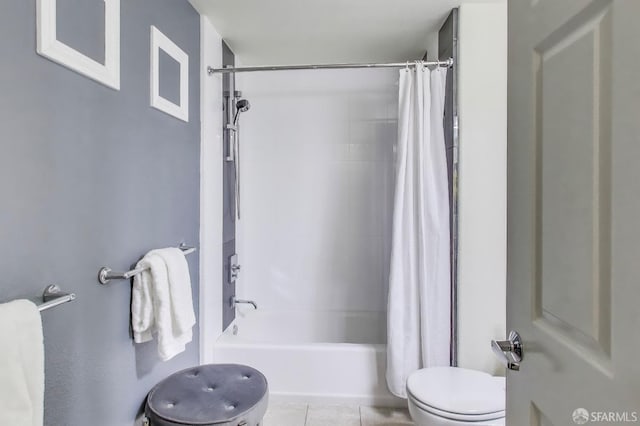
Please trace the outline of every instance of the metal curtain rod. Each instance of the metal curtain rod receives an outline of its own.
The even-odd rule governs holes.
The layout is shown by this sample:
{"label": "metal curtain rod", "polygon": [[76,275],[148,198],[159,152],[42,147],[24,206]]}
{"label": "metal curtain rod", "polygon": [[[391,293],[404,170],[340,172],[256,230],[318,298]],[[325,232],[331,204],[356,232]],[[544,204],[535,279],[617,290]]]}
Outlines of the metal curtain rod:
{"label": "metal curtain rod", "polygon": [[452,67],[454,63],[453,57],[443,61],[420,61],[396,63],[375,63],[353,64],[329,64],[307,65],[264,66],[237,67],[219,68],[207,67],[208,75],[219,73],[225,74],[239,72],[268,71],[296,70],[317,69],[338,69],[361,68],[398,68],[415,66],[417,62],[422,62],[425,66]]}
{"label": "metal curtain rod", "polygon": [[[110,268],[106,267],[102,267],[99,271],[98,278],[99,282],[104,285],[109,283],[110,280],[117,279],[129,279],[134,276],[139,274],[145,270],[145,268],[137,268],[124,272],[113,272]],[[178,248],[182,250],[185,255],[190,254],[196,251],[196,247],[189,247],[182,243]]]}

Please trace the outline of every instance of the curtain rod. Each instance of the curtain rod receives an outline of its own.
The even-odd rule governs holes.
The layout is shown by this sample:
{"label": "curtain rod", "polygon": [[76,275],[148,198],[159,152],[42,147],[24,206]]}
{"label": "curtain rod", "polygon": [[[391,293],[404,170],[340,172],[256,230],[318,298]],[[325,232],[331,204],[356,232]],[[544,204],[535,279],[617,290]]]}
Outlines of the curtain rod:
{"label": "curtain rod", "polygon": [[[225,74],[239,72],[268,71],[296,70],[319,69],[338,69],[361,68],[394,68],[411,67],[416,65],[416,61],[412,62],[392,63],[376,63],[354,64],[329,64],[307,65],[264,66],[237,67],[219,68],[208,67],[207,70],[209,75],[218,73]],[[452,67],[454,63],[453,57],[443,61],[421,61],[425,66]]]}

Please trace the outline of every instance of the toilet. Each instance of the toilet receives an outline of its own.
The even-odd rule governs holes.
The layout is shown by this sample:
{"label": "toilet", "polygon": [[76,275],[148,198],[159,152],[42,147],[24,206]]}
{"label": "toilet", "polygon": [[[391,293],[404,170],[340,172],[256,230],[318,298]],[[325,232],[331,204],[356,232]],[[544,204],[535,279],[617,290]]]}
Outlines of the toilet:
{"label": "toilet", "polygon": [[410,415],[417,426],[462,426],[466,425],[481,426],[505,426],[505,384],[504,377],[495,377],[483,372],[455,367],[434,367],[418,370],[411,374],[407,381],[407,393]]}

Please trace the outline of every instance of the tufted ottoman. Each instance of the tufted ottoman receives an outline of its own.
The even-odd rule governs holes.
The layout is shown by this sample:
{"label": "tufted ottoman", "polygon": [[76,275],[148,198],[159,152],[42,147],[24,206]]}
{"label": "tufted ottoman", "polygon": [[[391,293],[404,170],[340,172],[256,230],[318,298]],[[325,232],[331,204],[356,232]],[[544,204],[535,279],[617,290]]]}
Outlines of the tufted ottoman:
{"label": "tufted ottoman", "polygon": [[268,386],[265,376],[257,370],[247,366],[235,364],[211,364],[187,369],[175,373],[159,383],[148,394],[145,412],[149,426],[258,426],[261,422],[268,405]]}

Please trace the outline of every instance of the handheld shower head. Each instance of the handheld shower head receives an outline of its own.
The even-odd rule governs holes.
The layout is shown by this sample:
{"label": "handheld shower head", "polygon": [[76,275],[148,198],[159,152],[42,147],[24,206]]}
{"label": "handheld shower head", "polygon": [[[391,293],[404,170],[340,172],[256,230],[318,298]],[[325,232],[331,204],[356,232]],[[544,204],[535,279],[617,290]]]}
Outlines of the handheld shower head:
{"label": "handheld shower head", "polygon": [[250,108],[250,104],[248,100],[244,99],[239,99],[236,103],[236,112],[234,117],[233,124],[235,126],[237,126],[239,120],[239,116],[241,112],[245,112],[249,110]]}
{"label": "handheld shower head", "polygon": [[250,104],[248,100],[244,99],[240,99],[236,104],[236,108],[241,112],[245,112],[249,110],[250,108]]}

